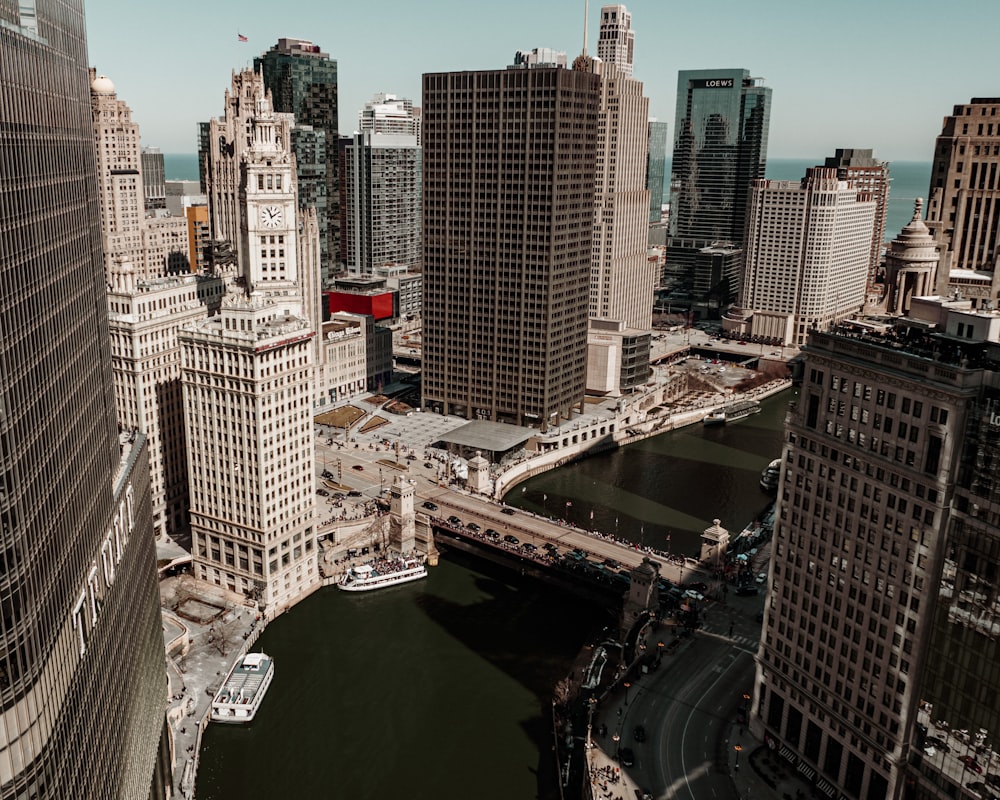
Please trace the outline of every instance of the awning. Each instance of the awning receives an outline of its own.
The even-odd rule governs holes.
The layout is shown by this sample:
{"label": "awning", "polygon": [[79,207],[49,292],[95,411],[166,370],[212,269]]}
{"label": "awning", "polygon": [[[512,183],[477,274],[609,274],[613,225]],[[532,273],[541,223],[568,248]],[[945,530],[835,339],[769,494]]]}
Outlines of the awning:
{"label": "awning", "polygon": [[820,777],[817,783],[817,788],[832,799],[836,793],[836,787],[823,777]]}
{"label": "awning", "polygon": [[812,780],[816,775],[815,770],[804,761],[801,761],[798,765],[798,771],[802,773],[808,780]]}
{"label": "awning", "polygon": [[797,762],[797,758],[793,751],[786,745],[782,745],[779,752],[780,756],[784,758],[788,761],[793,765]]}

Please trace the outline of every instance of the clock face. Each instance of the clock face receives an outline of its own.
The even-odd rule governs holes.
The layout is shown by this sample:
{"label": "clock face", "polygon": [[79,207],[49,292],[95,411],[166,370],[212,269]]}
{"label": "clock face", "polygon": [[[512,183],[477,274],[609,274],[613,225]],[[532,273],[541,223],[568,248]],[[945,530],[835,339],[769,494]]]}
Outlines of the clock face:
{"label": "clock face", "polygon": [[261,224],[267,228],[276,228],[283,224],[283,209],[279,206],[263,206],[261,209]]}

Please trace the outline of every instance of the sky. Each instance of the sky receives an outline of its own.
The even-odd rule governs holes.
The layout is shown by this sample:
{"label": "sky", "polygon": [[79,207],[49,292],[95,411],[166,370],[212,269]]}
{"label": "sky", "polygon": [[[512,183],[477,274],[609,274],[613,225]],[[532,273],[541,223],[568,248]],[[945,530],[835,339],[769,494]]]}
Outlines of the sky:
{"label": "sky", "polygon": [[[652,116],[674,128],[677,73],[681,69],[746,68],[773,90],[768,158],[823,158],[839,147],[873,148],[876,157],[890,161],[930,161],[944,115],[973,97],[1000,97],[995,39],[1000,25],[1000,3],[971,0],[841,0],[835,4],[811,0],[715,0],[709,4],[670,0],[634,0],[627,4],[635,34],[634,76],[643,82]],[[589,16],[589,54],[596,55],[600,0],[592,0],[586,16],[584,0],[451,0],[338,2],[314,0],[172,0],[168,3],[90,0],[86,6],[90,63],[109,77],[141,127],[142,143],[171,154],[197,151],[197,123],[221,115],[231,72],[251,65],[254,58],[284,37],[309,39],[338,62],[340,131],[353,132],[361,106],[378,91],[419,100],[422,72],[500,69],[512,63],[515,51],[546,47],[567,52],[570,61],[582,50],[584,17]]]}

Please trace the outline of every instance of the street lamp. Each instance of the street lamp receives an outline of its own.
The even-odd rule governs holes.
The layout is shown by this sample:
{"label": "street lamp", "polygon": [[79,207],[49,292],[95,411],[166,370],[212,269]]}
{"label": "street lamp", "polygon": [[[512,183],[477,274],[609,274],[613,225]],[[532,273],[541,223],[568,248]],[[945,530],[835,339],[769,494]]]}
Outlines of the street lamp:
{"label": "street lamp", "polygon": [[625,694],[624,703],[627,707],[628,701],[628,690],[632,684],[626,680],[623,685],[625,690]]}
{"label": "street lamp", "polygon": [[619,750],[620,735],[618,730],[611,736],[615,744],[615,758],[618,759],[620,755]]}
{"label": "street lamp", "polygon": [[739,755],[742,750],[742,746],[739,744],[737,744],[733,747],[736,753],[735,770],[738,771],[739,767]]}
{"label": "street lamp", "polygon": [[383,470],[379,467],[380,489],[380,499],[384,491]]}

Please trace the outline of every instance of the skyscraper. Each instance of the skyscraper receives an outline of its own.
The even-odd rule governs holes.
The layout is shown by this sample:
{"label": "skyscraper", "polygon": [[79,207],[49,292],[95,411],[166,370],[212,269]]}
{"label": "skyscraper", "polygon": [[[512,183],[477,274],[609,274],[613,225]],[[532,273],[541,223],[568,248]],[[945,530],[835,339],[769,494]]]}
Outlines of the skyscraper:
{"label": "skyscraper", "polygon": [[558,68],[515,69],[423,75],[424,280],[423,407],[473,418],[546,427],[581,406],[584,398],[600,80],[596,74]]}
{"label": "skyscraper", "polygon": [[104,296],[105,281],[83,6],[78,0],[0,3],[0,151],[14,156],[0,159],[0,331],[0,528],[3,532],[3,613],[0,622],[0,713],[5,733],[0,744],[0,797],[144,799],[150,796],[165,719],[165,670],[151,518],[146,443],[141,433],[120,435],[116,424]]}
{"label": "skyscraper", "polygon": [[[309,126],[316,132],[322,131],[325,137],[326,169],[322,176],[303,172],[299,175],[301,203],[325,195],[325,209],[320,202],[315,202],[320,228],[321,263],[324,282],[335,269],[335,261],[340,251],[339,240],[340,217],[339,206],[339,173],[336,155],[339,136],[338,109],[338,64],[316,45],[306,40],[282,38],[273,47],[254,60],[254,69],[262,73],[265,87],[271,92],[275,112],[295,114],[296,126]],[[322,178],[322,189],[305,184]]]}
{"label": "skyscraper", "polygon": [[[700,299],[714,293],[722,303],[738,296],[740,278],[738,249],[742,244],[750,181],[764,178],[771,97],[771,90],[743,69],[679,71],[670,193],[669,233],[666,270],[670,281]],[[722,260],[709,258],[702,251],[713,246],[726,249],[730,254]]]}
{"label": "skyscraper", "polygon": [[869,290],[875,286],[885,238],[885,224],[890,188],[889,164],[874,158],[872,149],[852,149],[837,148],[835,155],[826,159],[824,167],[837,169],[837,178],[852,182],[860,190],[870,193],[876,204],[876,211],[872,230],[867,281]]}
{"label": "skyscraper", "polygon": [[365,105],[360,114],[361,131],[341,141],[344,196],[341,201],[343,262],[350,273],[371,275],[380,267],[391,264],[419,268],[421,261],[420,209],[421,205],[421,153],[419,143],[419,118],[413,114],[411,101],[389,95],[380,95]]}
{"label": "skyscraper", "polygon": [[151,147],[143,147],[140,154],[145,196],[145,206],[146,210],[166,208],[165,163],[163,154],[159,148]]}
{"label": "skyscraper", "polygon": [[623,75],[631,76],[633,72],[634,33],[631,29],[631,15],[627,10],[625,5],[604,5],[601,10],[598,46],[598,57],[602,62],[614,64]]}
{"label": "skyscraper", "polygon": [[1000,110],[1000,98],[974,98],[967,104],[955,105],[951,116],[945,117],[941,134],[937,137],[930,184],[927,224],[943,248],[938,287],[939,294],[950,294],[957,290],[977,304],[996,308],[1000,295],[1000,272],[997,268],[1000,232],[1000,124],[996,117]]}
{"label": "skyscraper", "polygon": [[752,186],[744,249],[744,270],[740,300],[740,315],[728,314],[723,320],[723,328],[739,334],[765,338],[781,344],[804,344],[808,330],[825,330],[838,321],[858,312],[864,307],[873,225],[877,204],[870,191],[859,188],[853,182],[839,180],[834,168],[809,168],[801,181],[757,180]]}
{"label": "skyscraper", "polygon": [[660,223],[663,215],[662,209],[664,202],[664,184],[668,135],[668,124],[651,119],[648,124],[649,132],[649,147],[647,165],[647,188],[650,194],[649,222],[653,224]]}
{"label": "skyscraper", "polygon": [[[965,797],[964,785],[978,778],[963,757],[986,766],[1000,728],[999,683],[996,667],[1000,632],[995,575],[1000,567],[1000,541],[995,520],[1000,369],[997,316],[958,299],[924,298],[914,301],[913,319],[882,335],[856,325],[852,331],[812,333],[804,349],[801,397],[787,422],[764,634],[759,651],[751,729],[827,796],[871,799]],[[933,745],[930,734],[952,745]]]}

